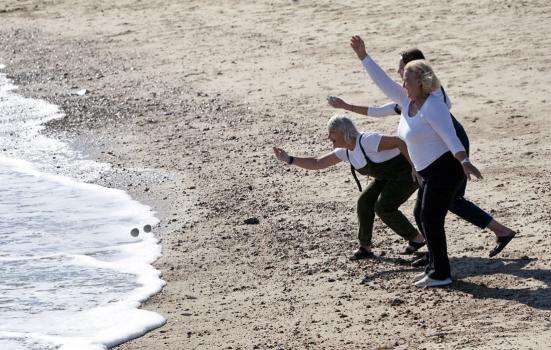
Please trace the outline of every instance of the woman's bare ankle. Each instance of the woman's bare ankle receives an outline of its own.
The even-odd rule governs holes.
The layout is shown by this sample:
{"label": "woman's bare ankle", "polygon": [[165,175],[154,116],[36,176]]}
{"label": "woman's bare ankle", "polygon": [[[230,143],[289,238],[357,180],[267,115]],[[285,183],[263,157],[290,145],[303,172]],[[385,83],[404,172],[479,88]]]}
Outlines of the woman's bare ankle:
{"label": "woman's bare ankle", "polygon": [[500,223],[493,219],[492,220],[487,226],[487,228],[491,230],[497,237],[503,237],[513,235],[514,231]]}

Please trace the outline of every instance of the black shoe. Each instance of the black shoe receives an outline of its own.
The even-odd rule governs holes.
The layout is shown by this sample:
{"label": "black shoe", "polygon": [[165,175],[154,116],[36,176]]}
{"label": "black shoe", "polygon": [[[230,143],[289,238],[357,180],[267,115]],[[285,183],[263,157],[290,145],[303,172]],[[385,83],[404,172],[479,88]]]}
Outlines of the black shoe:
{"label": "black shoe", "polygon": [[375,256],[373,252],[369,251],[363,247],[359,247],[353,254],[350,258],[352,261],[364,259],[371,258]]}
{"label": "black shoe", "polygon": [[515,236],[517,232],[513,232],[510,236],[497,237],[495,247],[489,252],[489,256],[492,257],[496,255],[502,251],[507,245]]}
{"label": "black shoe", "polygon": [[414,253],[426,244],[426,242],[425,241],[418,243],[413,241],[409,241],[409,245],[399,254],[406,255],[410,255]]}
{"label": "black shoe", "polygon": [[428,265],[429,263],[428,255],[424,255],[419,258],[413,261],[411,264],[412,267],[422,267]]}

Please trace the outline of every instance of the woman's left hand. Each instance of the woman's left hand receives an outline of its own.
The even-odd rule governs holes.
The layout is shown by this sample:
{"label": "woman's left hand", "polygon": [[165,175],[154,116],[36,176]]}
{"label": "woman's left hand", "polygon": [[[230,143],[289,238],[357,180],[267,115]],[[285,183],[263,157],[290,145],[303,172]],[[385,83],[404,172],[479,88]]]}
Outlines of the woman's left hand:
{"label": "woman's left hand", "polygon": [[467,162],[462,163],[463,170],[465,174],[465,176],[469,179],[467,180],[471,180],[471,175],[475,176],[478,179],[483,179],[483,177],[479,170],[471,163],[467,161]]}

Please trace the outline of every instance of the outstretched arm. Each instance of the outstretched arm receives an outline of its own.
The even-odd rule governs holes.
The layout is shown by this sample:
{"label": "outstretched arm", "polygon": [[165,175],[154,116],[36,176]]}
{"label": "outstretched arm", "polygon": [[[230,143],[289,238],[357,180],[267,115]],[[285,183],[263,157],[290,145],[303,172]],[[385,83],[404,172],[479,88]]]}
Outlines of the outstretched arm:
{"label": "outstretched arm", "polygon": [[366,106],[358,106],[349,104],[340,98],[333,96],[329,96],[327,99],[329,105],[333,107],[338,109],[342,109],[355,113],[366,115],[368,114],[368,107]]}
{"label": "outstretched arm", "polygon": [[317,158],[309,157],[299,157],[289,156],[286,151],[280,148],[274,147],[274,153],[277,159],[290,165],[295,165],[302,168],[309,170],[319,170],[327,168],[342,161],[332,152]]}
{"label": "outstretched arm", "polygon": [[345,101],[337,97],[333,96],[328,96],[327,100],[330,105],[335,108],[342,109],[352,112],[373,117],[383,117],[390,116],[398,114],[395,109],[396,105],[395,103],[391,102],[381,106],[359,106],[346,103]]}
{"label": "outstretched arm", "polygon": [[402,86],[391,79],[369,56],[366,51],[364,41],[358,36],[353,36],[351,39],[350,45],[360,60],[373,81],[386,96],[396,103],[401,105],[403,100],[408,97],[405,90]]}
{"label": "outstretched arm", "polygon": [[379,106],[369,106],[368,109],[368,116],[375,117],[383,117],[399,115],[401,113],[401,109],[397,104],[393,102],[389,102],[389,103]]}

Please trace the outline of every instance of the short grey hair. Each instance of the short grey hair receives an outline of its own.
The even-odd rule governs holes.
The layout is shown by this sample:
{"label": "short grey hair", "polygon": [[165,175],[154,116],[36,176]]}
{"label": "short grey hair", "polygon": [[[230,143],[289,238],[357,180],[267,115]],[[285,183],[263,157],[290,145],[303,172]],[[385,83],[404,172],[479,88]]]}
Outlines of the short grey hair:
{"label": "short grey hair", "polygon": [[343,115],[336,114],[329,119],[327,126],[329,131],[333,130],[338,131],[343,133],[345,141],[348,143],[355,139],[359,134],[355,126],[351,120],[347,116]]}

